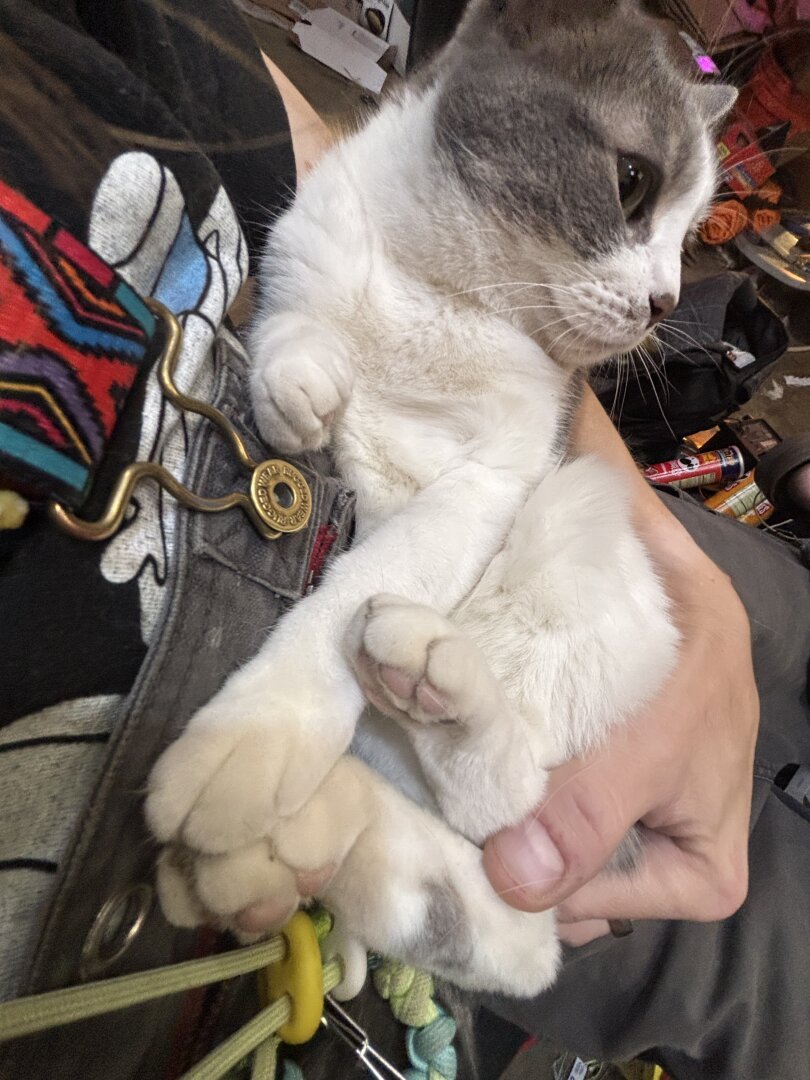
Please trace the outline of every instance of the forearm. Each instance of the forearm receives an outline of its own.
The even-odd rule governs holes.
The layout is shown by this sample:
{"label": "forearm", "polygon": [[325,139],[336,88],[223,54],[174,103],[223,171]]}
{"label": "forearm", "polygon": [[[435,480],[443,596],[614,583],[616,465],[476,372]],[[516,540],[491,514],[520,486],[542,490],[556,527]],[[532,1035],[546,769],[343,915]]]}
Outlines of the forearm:
{"label": "forearm", "polygon": [[298,176],[301,177],[310,171],[334,141],[332,135],[326,124],[300,92],[276,65],[263,52],[262,57],[282,99],[290,127],[290,135]]}
{"label": "forearm", "polygon": [[669,513],[653,489],[642,476],[624,442],[592,390],[586,386],[580,406],[575,418],[572,434],[573,448],[577,456],[592,453],[617,469],[627,478],[632,494],[633,513],[639,530],[645,532],[651,518],[669,524],[684,533],[679,523]]}
{"label": "forearm", "polygon": [[641,474],[617,430],[590,388],[586,387],[574,424],[572,435],[573,449],[577,455],[592,453],[621,472],[629,486],[631,494],[633,519],[640,536],[645,540],[661,572],[667,580],[672,592],[677,584],[686,585],[685,575],[689,574],[696,563],[705,564],[710,562],[682,525],[669,511],[665,503]]}
{"label": "forearm", "polygon": [[675,604],[676,618],[684,631],[694,633],[700,626],[716,631],[718,622],[724,619],[747,624],[743,609],[730,580],[702,550],[667,507],[666,503],[643,477],[617,431],[590,388],[586,388],[573,428],[573,449],[577,455],[593,453],[621,472],[630,487],[634,525],[645,544],[665,584],[668,594]]}

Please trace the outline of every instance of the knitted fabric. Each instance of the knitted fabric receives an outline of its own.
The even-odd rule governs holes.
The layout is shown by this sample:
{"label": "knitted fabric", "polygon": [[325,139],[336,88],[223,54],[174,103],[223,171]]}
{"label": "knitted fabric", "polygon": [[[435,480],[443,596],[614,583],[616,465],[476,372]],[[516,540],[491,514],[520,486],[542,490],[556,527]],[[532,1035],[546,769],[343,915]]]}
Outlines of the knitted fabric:
{"label": "knitted fabric", "polygon": [[375,987],[380,995],[389,1002],[393,1015],[409,1028],[406,1037],[406,1046],[411,1066],[405,1073],[407,1080],[456,1080],[458,1064],[453,1042],[456,1032],[456,1023],[433,999],[435,988],[433,977],[394,960],[384,960],[372,975]]}

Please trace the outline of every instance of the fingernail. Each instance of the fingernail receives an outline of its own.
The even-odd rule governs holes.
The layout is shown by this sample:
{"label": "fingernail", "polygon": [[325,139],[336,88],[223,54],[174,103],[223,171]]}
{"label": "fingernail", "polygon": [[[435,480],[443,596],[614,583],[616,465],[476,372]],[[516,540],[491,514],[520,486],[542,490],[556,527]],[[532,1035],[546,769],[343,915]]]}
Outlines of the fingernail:
{"label": "fingernail", "polygon": [[531,819],[519,826],[506,831],[496,838],[493,845],[505,871],[520,889],[534,896],[540,897],[559,881],[564,871],[564,861],[544,826],[538,821]]}

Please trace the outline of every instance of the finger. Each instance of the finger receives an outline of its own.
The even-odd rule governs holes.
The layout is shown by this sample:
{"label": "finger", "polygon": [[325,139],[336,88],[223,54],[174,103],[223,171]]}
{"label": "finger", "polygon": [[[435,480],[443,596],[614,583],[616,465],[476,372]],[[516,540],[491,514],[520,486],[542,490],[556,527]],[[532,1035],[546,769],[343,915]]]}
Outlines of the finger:
{"label": "finger", "polygon": [[558,917],[567,921],[589,920],[594,918],[615,919],[679,919],[695,921],[718,921],[728,917],[738,910],[746,897],[748,881],[746,845],[724,852],[720,846],[700,853],[669,837],[651,833],[645,847],[643,859],[636,869],[627,873],[604,871],[563,902]]}
{"label": "finger", "polygon": [[[541,911],[556,905],[579,889],[605,866],[628,831],[648,810],[661,793],[647,791],[649,772],[636,760],[631,772],[627,734],[617,732],[609,747],[589,763],[575,761],[562,766],[552,772],[545,800],[534,817],[491,838],[484,847],[484,867],[496,891],[512,906],[524,911]],[[627,784],[627,775],[634,776],[634,783]]]}

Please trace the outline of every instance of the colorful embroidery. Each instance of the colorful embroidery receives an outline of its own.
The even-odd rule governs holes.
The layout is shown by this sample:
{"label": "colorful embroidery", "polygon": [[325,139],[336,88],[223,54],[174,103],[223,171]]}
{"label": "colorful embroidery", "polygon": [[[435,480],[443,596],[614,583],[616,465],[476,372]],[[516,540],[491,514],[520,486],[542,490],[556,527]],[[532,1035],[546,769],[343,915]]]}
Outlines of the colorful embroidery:
{"label": "colorful embroidery", "polygon": [[54,496],[75,507],[82,503],[140,367],[146,360],[156,321],[138,295],[98,256],[20,194],[0,181],[0,487],[11,487],[40,498]]}

